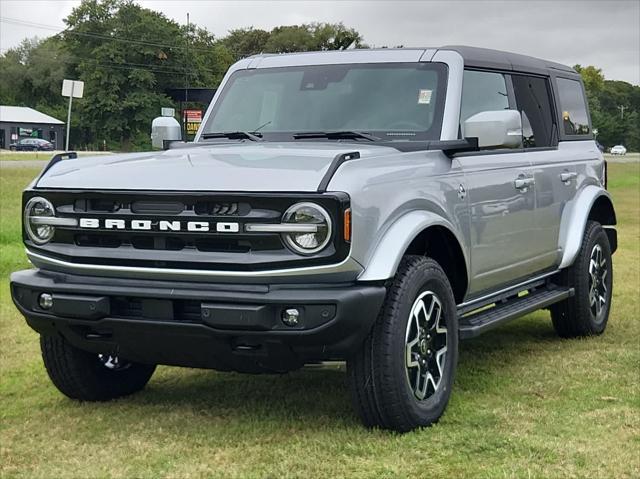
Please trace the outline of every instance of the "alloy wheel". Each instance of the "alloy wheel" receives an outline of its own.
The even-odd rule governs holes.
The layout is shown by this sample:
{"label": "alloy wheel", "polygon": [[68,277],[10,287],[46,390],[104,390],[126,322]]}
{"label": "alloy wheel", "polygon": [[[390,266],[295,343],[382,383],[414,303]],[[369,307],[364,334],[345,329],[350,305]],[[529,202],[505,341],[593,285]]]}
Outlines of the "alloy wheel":
{"label": "alloy wheel", "polygon": [[120,371],[126,369],[130,367],[131,363],[126,361],[121,361],[117,355],[110,355],[98,354],[98,358],[101,364],[106,368],[115,371]]}
{"label": "alloy wheel", "polygon": [[600,245],[596,244],[593,248],[590,256],[589,267],[589,303],[591,312],[596,321],[602,321],[607,303],[608,290],[606,285],[608,270],[607,260]]}
{"label": "alloy wheel", "polygon": [[408,382],[417,400],[425,400],[434,395],[441,385],[444,373],[447,348],[447,331],[442,303],[434,292],[427,291],[420,294],[413,304],[407,324],[405,340],[406,372]]}

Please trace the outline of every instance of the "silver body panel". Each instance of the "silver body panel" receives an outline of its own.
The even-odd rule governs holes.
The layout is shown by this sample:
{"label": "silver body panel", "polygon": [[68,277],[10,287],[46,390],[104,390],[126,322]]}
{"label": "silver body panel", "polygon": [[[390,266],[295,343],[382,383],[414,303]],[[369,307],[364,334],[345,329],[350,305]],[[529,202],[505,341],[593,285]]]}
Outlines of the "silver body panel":
{"label": "silver body panel", "polygon": [[[576,256],[590,207],[599,196],[608,196],[602,185],[604,161],[593,140],[561,141],[557,148],[472,153],[449,158],[441,151],[401,152],[393,148],[369,144],[364,141],[273,143],[232,142],[150,153],[139,153],[63,161],[54,165],[37,183],[37,188],[49,189],[142,190],[229,192],[315,192],[337,154],[358,151],[361,158],[343,163],[330,180],[326,191],[347,192],[351,202],[353,231],[350,256],[338,265],[257,272],[170,270],[74,265],[29,252],[30,259],[37,267],[88,274],[210,281],[285,282],[383,281],[392,278],[408,244],[422,231],[434,224],[448,229],[458,241],[464,254],[469,282],[465,301],[571,264]],[[240,69],[319,64],[432,61],[447,64],[448,79],[441,140],[458,139],[464,60],[456,50],[410,49],[405,50],[362,50],[251,57],[233,65],[223,80],[204,119],[203,126],[231,73]]]}
{"label": "silver body panel", "polygon": [[213,191],[278,192],[314,192],[336,154],[357,150],[363,158],[398,153],[395,149],[364,144],[348,145],[324,142],[272,143],[230,143],[146,153],[135,153],[107,156],[85,157],[56,163],[38,183],[38,188],[61,189],[118,190]]}

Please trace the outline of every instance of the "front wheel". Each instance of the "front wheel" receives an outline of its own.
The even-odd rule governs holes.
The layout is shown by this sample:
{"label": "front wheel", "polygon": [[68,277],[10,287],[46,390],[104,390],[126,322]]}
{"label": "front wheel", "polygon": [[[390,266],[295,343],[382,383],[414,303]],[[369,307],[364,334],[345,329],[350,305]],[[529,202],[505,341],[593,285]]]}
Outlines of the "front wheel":
{"label": "front wheel", "polygon": [[85,401],[104,401],[128,395],[143,389],[151,377],[155,369],[155,365],[147,365],[127,361],[117,356],[106,354],[96,354],[81,350],[68,343],[63,337],[56,335],[43,335],[40,339],[43,360],[49,377],[58,390],[70,398]]}
{"label": "front wheel", "polygon": [[369,427],[379,427],[403,432],[436,423],[445,410],[452,389],[458,354],[458,327],[456,306],[452,290],[447,277],[439,264],[432,259],[418,256],[406,256],[402,261],[388,293],[381,312],[372,330],[359,351],[347,363],[353,402],[364,424]]}

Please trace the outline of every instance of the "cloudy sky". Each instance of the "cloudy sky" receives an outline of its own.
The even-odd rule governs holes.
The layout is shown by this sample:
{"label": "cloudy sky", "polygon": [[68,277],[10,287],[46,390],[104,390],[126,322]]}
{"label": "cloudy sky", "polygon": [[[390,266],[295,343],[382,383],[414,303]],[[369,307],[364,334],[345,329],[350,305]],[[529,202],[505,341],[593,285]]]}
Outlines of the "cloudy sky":
{"label": "cloudy sky", "polygon": [[[640,84],[640,0],[615,1],[573,0],[451,1],[268,1],[139,0],[144,6],[164,13],[179,22],[186,22],[186,12],[190,13],[191,21],[219,36],[234,28],[253,26],[257,28],[270,29],[274,26],[310,22],[340,22],[357,29],[371,46],[435,46],[451,44],[461,44],[509,50],[568,64],[595,65],[603,69],[606,77]],[[50,35],[63,28],[62,20],[79,1],[58,1],[0,0],[0,28],[0,52],[13,47],[25,37]],[[32,23],[16,25],[11,19]]]}

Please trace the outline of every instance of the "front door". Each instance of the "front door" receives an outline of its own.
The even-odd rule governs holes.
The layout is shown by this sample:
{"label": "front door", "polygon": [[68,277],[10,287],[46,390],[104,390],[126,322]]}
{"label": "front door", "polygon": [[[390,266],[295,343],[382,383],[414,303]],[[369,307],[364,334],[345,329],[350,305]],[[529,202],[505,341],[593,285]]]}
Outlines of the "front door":
{"label": "front door", "polygon": [[[534,273],[538,265],[535,253],[535,181],[528,155],[521,150],[488,150],[472,154],[461,154],[457,158],[463,171],[469,211],[469,225],[471,252],[471,272],[469,293],[475,294],[502,286]],[[462,125],[466,119],[480,112],[516,108],[515,100],[507,85],[507,79],[503,73],[486,71],[464,70],[460,120]]]}
{"label": "front door", "polygon": [[473,294],[513,282],[535,272],[539,265],[535,253],[536,232],[535,223],[535,189],[533,173],[526,155],[521,152],[507,153],[502,152],[494,154],[485,154],[462,157],[458,158],[464,173],[470,215],[471,273],[469,292]]}

